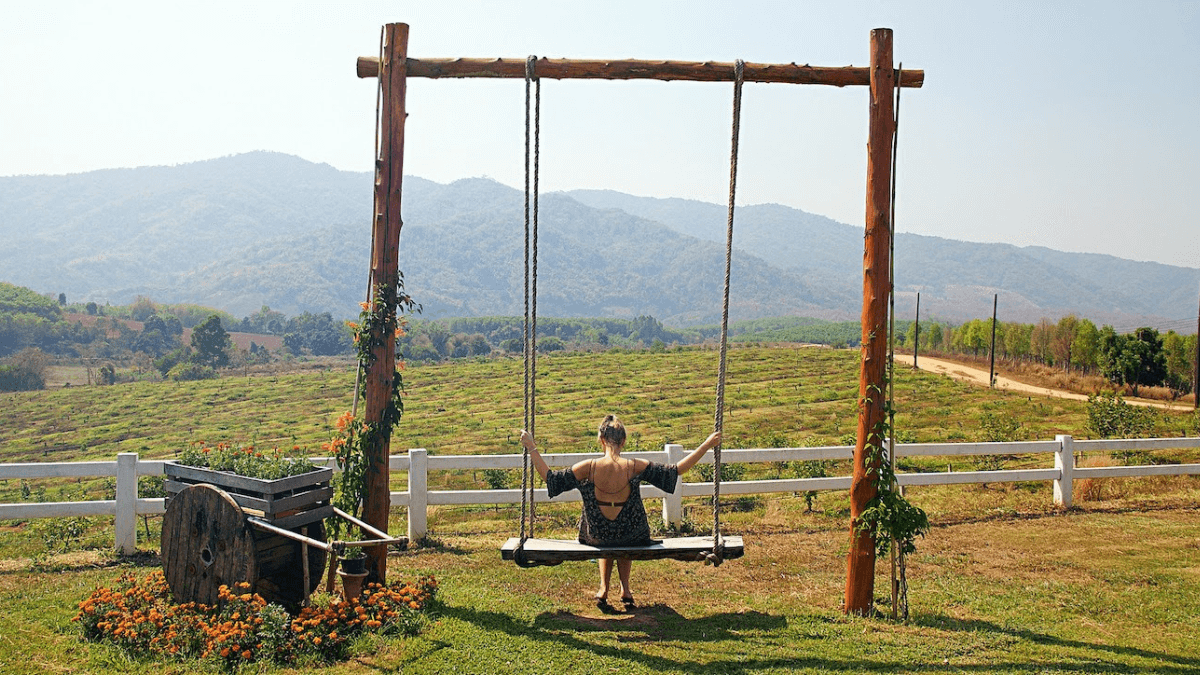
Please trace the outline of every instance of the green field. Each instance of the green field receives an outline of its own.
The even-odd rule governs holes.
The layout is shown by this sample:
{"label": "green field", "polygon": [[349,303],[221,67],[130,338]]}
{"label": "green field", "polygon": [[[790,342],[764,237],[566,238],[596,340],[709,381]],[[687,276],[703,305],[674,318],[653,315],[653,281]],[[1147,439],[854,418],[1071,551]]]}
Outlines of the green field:
{"label": "green field", "polygon": [[[640,606],[630,613],[602,614],[587,601],[595,586],[595,564],[579,563],[525,571],[500,561],[498,547],[518,527],[516,507],[432,508],[429,545],[391,558],[393,576],[433,573],[442,581],[440,619],[418,638],[362,642],[350,662],[312,672],[622,673],[959,672],[984,673],[1188,673],[1200,671],[1200,480],[1190,476],[1111,480],[1067,513],[1054,509],[1046,482],[909,489],[909,498],[929,512],[934,528],[910,561],[911,622],[843,617],[839,609],[844,584],[848,502],[845,493],[821,493],[811,513],[801,495],[773,495],[732,501],[722,522],[746,539],[747,557],[716,568],[666,561],[636,563],[634,580]],[[337,415],[350,406],[354,376],[348,366],[313,372],[190,383],[139,383],[0,395],[0,462],[111,459],[120,451],[167,458],[191,441],[233,441],[319,450]],[[54,533],[49,521],[0,524],[0,672],[206,672],[208,666],[132,658],[104,646],[82,643],[68,619],[94,586],[110,583],[129,565],[157,566],[153,554],[122,562],[103,549],[111,544],[111,519],[90,519],[82,543],[59,555],[46,549]],[[539,359],[539,438],[550,451],[591,451],[597,422],[606,411],[625,417],[637,446],[658,450],[667,441],[696,445],[710,430],[717,353],[697,348],[671,351],[557,354]],[[841,444],[854,431],[858,352],[818,348],[740,347],[730,351],[726,447]],[[425,447],[435,454],[516,452],[514,430],[521,424],[521,363],[514,359],[413,367],[404,372],[409,385],[406,414],[393,447]],[[1085,437],[1086,404],[992,391],[904,369],[896,374],[897,425],[901,441],[976,441],[990,433],[984,419],[1015,419],[1014,438],[1049,439],[1059,432]],[[577,511],[557,505],[539,510],[539,533],[569,537]],[[105,485],[99,481],[37,484],[49,498],[100,498]],[[1156,435],[1196,434],[1195,414],[1158,413]],[[139,523],[139,548],[157,551],[157,522]],[[687,522],[705,529],[707,502],[686,501]],[[485,487],[481,477],[468,473],[435,477],[440,483]],[[21,485],[0,483],[0,502],[20,501]],[[1044,456],[1005,458],[1005,466],[1049,465]],[[945,462],[931,459],[905,470],[946,470]],[[765,477],[791,474],[797,466],[758,468]],[[876,595],[887,589],[886,565],[880,564]],[[396,511],[391,529],[403,531],[403,513]]]}

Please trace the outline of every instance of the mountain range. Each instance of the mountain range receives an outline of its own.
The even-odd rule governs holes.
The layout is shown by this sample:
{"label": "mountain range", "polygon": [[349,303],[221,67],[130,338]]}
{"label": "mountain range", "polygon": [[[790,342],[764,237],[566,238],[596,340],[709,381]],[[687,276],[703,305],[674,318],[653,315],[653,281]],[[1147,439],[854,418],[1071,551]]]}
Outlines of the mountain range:
{"label": "mountain range", "polygon": [[[311,311],[351,317],[366,294],[373,177],[277,153],[256,152],[176,166],[105,170],[62,176],[0,177],[0,279],[48,293],[66,293],[69,300],[124,304],[141,294],[162,302],[193,302],[244,316],[266,305],[289,314]],[[647,313],[677,327],[720,320],[726,206],[689,200],[645,198],[599,189],[542,194],[539,212],[539,312],[549,316],[633,317]],[[1032,322],[1073,313],[1116,326],[1175,325],[1194,315],[1200,270],[1034,247],[976,243],[902,233],[895,239],[897,316],[911,316],[920,291],[922,317],[959,321],[990,315],[993,293],[999,294],[1001,320]],[[400,260],[408,291],[423,305],[426,318],[522,314],[523,193],[486,178],[465,179],[446,184],[405,176]],[[859,318],[862,283],[863,230],[783,205],[739,206],[736,213],[731,317],[805,316],[842,320]]]}

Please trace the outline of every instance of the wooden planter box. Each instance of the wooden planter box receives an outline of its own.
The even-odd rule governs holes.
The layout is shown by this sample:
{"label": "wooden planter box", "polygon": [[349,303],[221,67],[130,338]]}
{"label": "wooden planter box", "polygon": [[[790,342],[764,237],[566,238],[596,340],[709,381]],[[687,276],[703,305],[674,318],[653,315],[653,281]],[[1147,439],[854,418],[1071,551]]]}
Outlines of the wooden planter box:
{"label": "wooden planter box", "polygon": [[165,487],[168,502],[176,494],[192,485],[210,484],[226,492],[250,515],[257,516],[279,527],[292,530],[333,516],[332,498],[334,490],[330,484],[333,472],[330,468],[321,468],[304,474],[273,480],[251,478],[227,472],[178,464],[172,460],[164,463]]}

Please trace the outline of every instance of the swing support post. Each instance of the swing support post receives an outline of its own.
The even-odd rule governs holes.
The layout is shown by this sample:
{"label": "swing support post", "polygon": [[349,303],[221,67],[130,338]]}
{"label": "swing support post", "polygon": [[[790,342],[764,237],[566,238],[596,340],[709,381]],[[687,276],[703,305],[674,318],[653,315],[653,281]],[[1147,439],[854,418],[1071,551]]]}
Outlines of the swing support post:
{"label": "swing support post", "polygon": [[[398,283],[398,250],[401,227],[401,193],[403,165],[408,24],[386,24],[380,70],[382,101],[380,116],[380,142],[375,175],[373,225],[373,249],[371,254],[372,298],[382,291],[390,296]],[[395,339],[390,335],[382,335],[384,328],[380,325],[371,336],[374,357],[367,371],[365,382],[365,422],[380,425],[385,409],[390,402],[395,370]],[[390,509],[389,447],[391,429],[382,424],[383,433],[378,442],[368,449],[366,491],[363,507],[363,521],[380,531],[387,532]],[[369,582],[386,584],[386,546],[367,547]],[[394,317],[397,307],[390,302],[385,311]]]}
{"label": "swing support post", "polygon": [[[879,27],[871,32],[871,44],[869,129],[863,288],[861,360],[857,435],[851,491],[851,543],[848,555],[844,608],[847,614],[865,615],[872,607],[876,552],[874,536],[856,531],[860,516],[877,493],[876,474],[869,471],[878,466],[879,451],[884,445],[883,427],[886,421],[886,384],[890,248],[891,151],[894,133],[894,100],[895,72],[892,65],[892,30]],[[877,450],[873,460],[870,448],[873,444]]]}

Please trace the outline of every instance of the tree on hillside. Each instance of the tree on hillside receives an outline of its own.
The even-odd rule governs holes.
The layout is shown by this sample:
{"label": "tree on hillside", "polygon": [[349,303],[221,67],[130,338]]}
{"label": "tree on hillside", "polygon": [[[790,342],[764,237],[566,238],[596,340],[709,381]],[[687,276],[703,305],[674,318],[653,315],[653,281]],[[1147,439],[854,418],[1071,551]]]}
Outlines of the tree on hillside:
{"label": "tree on hillside", "polygon": [[986,350],[990,343],[990,319],[987,323],[978,319],[974,319],[961,326],[955,332],[955,342],[954,346],[964,351],[971,351],[973,356],[978,356],[981,350]]}
{"label": "tree on hillside", "polygon": [[1130,335],[1117,334],[1111,326],[1104,326],[1100,332],[1100,365],[1103,375],[1114,383],[1131,386],[1134,396],[1138,395],[1138,386],[1161,386],[1167,375],[1167,356],[1163,348],[1163,340],[1156,329],[1146,327],[1140,328]]}
{"label": "tree on hillside", "polygon": [[1061,365],[1064,369],[1068,369],[1072,362],[1074,344],[1079,328],[1079,319],[1072,313],[1061,318],[1054,330],[1051,343],[1051,350],[1056,365]]}
{"label": "tree on hillside", "polygon": [[1194,375],[1193,375],[1196,336],[1184,336],[1170,330],[1163,339],[1164,350],[1166,354],[1167,374],[1167,384],[1175,394],[1185,394],[1191,391]]}
{"label": "tree on hillside", "polygon": [[1031,343],[1032,325],[1012,322],[1005,325],[1004,336],[1004,346],[1007,357],[1014,360],[1028,358],[1031,352]]}
{"label": "tree on hillside", "polygon": [[1072,362],[1076,367],[1085,372],[1093,371],[1098,365],[1100,334],[1099,330],[1093,322],[1085,318],[1079,321],[1072,349]]}
{"label": "tree on hillside", "polygon": [[236,329],[241,332],[278,335],[285,333],[288,325],[288,318],[281,312],[270,309],[268,305],[263,305],[259,311],[243,318]]}
{"label": "tree on hillside", "polygon": [[220,317],[214,314],[194,328],[191,337],[191,345],[195,352],[193,359],[197,362],[215,368],[223,367],[229,363],[229,350],[232,344],[228,334],[221,324]]}
{"label": "tree on hillside", "polygon": [[284,346],[295,355],[306,349],[313,355],[334,355],[346,352],[350,349],[352,342],[344,325],[334,321],[330,313],[313,314],[306,312],[288,321],[284,338]]}
{"label": "tree on hillside", "polygon": [[160,356],[179,346],[182,329],[181,323],[177,317],[170,315],[164,318],[157,314],[153,314],[145,319],[142,330],[133,340],[131,347],[132,351],[145,353],[155,357]]}
{"label": "tree on hillside", "polygon": [[1131,384],[1135,385],[1138,365],[1127,348],[1128,336],[1118,333],[1110,326],[1106,325],[1100,329],[1099,356],[1099,363],[1102,375],[1110,381],[1118,385]]}
{"label": "tree on hillside", "polygon": [[944,338],[943,328],[940,323],[934,323],[929,329],[928,343],[927,348],[930,350],[934,350],[941,349]]}
{"label": "tree on hillside", "polygon": [[1137,383],[1146,386],[1162,386],[1167,378],[1167,356],[1163,347],[1163,340],[1156,329],[1148,327],[1137,328],[1129,344],[1138,358]]}
{"label": "tree on hillside", "polygon": [[130,318],[135,321],[144,322],[148,317],[157,313],[157,306],[148,297],[138,295],[130,307]]}
{"label": "tree on hillside", "polygon": [[1043,318],[1032,328],[1031,335],[1031,352],[1033,356],[1041,362],[1050,365],[1053,363],[1053,355],[1051,347],[1056,327],[1054,323],[1050,322],[1047,318]]}

